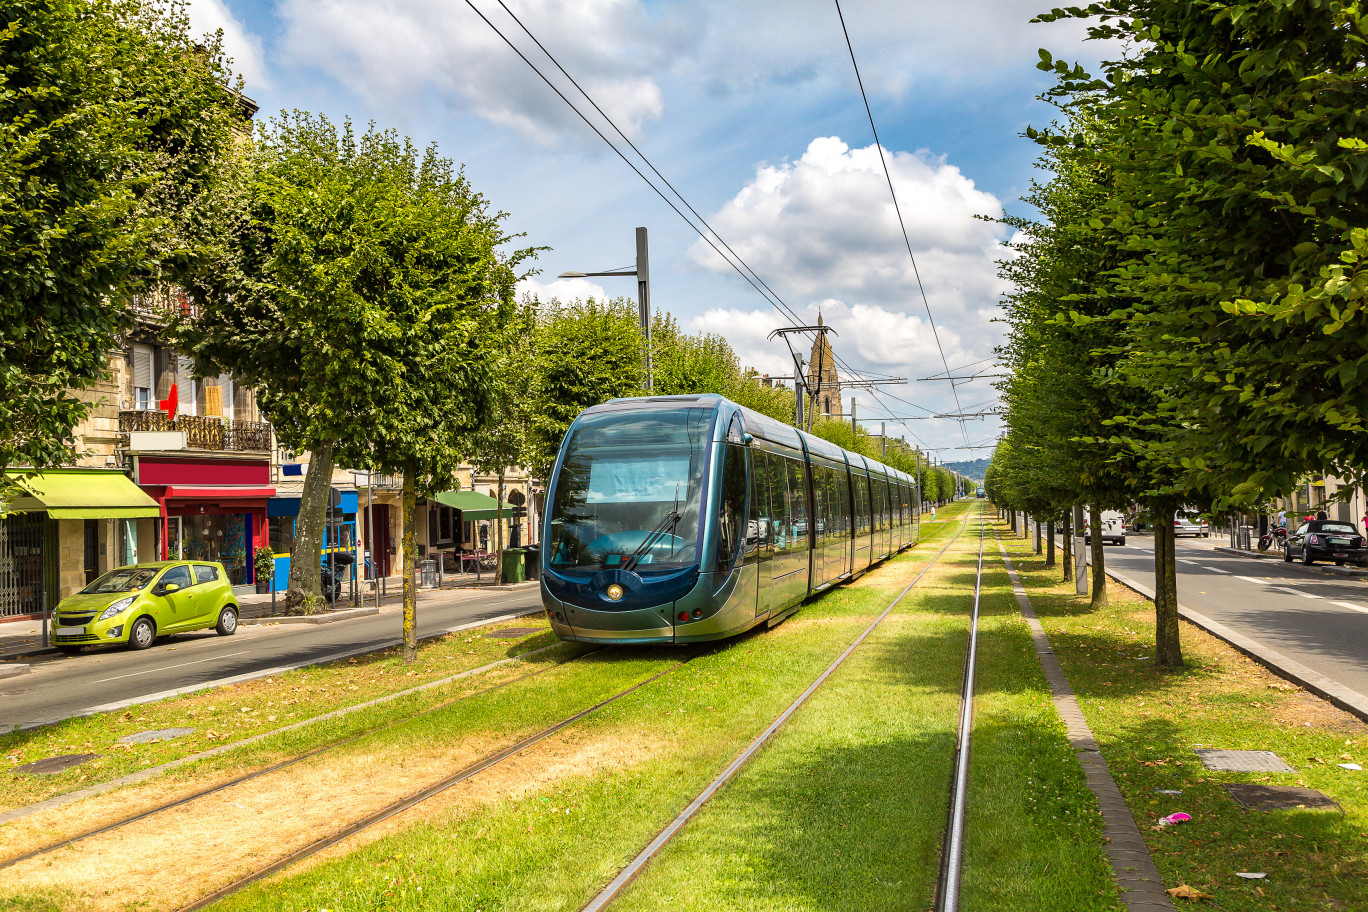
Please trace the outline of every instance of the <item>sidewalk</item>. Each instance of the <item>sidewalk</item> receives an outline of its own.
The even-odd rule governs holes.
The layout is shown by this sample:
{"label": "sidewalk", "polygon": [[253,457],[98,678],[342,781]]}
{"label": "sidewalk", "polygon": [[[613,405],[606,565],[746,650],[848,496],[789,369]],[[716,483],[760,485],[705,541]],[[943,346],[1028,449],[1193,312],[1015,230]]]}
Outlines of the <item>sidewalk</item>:
{"label": "sidewalk", "polygon": [[[55,648],[44,649],[41,645],[42,620],[23,620],[0,623],[0,661],[28,655],[53,653]],[[488,591],[519,591],[536,588],[539,584],[533,581],[497,586],[493,585],[492,576],[485,576],[484,585],[475,585],[472,573],[470,582],[445,585],[440,588],[419,589],[419,604]],[[252,594],[239,596],[240,616],[245,621],[269,621],[271,617],[271,594]],[[337,613],[347,615],[337,621],[376,614],[374,593],[367,593],[360,607],[363,611],[355,611],[350,603],[338,602]],[[387,582],[386,590],[380,601],[381,612],[402,607],[402,584],[390,587]],[[277,594],[277,608],[283,611],[283,598]]]}

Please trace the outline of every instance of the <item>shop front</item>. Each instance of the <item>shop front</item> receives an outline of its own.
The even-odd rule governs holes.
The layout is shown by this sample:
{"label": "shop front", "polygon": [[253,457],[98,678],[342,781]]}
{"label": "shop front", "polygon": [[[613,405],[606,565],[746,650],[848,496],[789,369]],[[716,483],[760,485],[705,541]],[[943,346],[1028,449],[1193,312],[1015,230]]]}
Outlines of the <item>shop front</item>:
{"label": "shop front", "polygon": [[234,587],[254,584],[253,554],[257,548],[268,544],[267,504],[276,491],[271,484],[268,460],[188,458],[134,455],[134,480],[161,507],[161,559],[186,559],[222,562]]}
{"label": "shop front", "polygon": [[[295,529],[301,501],[299,497],[276,497],[267,502],[268,541],[274,557],[275,572],[274,576],[275,590],[283,593],[288,587],[288,578],[295,547]],[[348,554],[355,558],[357,538],[356,529],[358,502],[357,492],[341,490],[339,505],[331,510],[326,522],[326,539],[321,560],[326,562],[328,554]],[[357,571],[358,578],[366,576],[364,567]],[[353,572],[349,570],[344,575],[349,580]]]}

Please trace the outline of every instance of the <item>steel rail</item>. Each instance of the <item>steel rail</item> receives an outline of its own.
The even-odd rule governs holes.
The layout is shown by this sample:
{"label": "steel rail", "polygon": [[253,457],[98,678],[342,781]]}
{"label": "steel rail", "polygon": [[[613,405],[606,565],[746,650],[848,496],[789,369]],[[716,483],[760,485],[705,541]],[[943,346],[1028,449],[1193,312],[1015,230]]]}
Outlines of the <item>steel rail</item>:
{"label": "steel rail", "polygon": [[[599,651],[592,649],[575,656],[489,687],[450,699],[402,717],[311,749],[300,754],[145,810],[138,813],[27,852],[0,862],[0,870],[120,828],[208,796],[219,793],[256,778],[281,770],[318,755],[356,742],[366,737],[383,732],[468,699],[486,695],[566,665]],[[556,644],[519,655],[516,659],[523,659],[562,645]]]}
{"label": "steel rail", "polygon": [[670,840],[735,773],[744,765],[846,660],[864,641],[958,539],[968,525],[967,517],[965,523],[905,588],[826,669],[814,682],[810,685],[663,830],[584,907],[580,912],[599,912],[608,906]]}
{"label": "steel rail", "polygon": [[196,912],[296,862],[311,856],[385,820],[403,812],[508,759],[599,710],[678,670],[709,650],[700,650],[682,661],[599,702],[590,707],[520,740],[506,748],[472,763],[440,781],[413,793],[296,850],[259,869],[180,908],[176,912]]}
{"label": "steel rail", "polygon": [[962,687],[959,727],[952,779],[952,791],[947,826],[942,849],[942,860],[938,882],[938,909],[942,912],[958,912],[964,829],[970,759],[970,746],[973,724],[973,713],[984,544],[983,508],[980,512],[979,544],[968,650],[966,656]]}

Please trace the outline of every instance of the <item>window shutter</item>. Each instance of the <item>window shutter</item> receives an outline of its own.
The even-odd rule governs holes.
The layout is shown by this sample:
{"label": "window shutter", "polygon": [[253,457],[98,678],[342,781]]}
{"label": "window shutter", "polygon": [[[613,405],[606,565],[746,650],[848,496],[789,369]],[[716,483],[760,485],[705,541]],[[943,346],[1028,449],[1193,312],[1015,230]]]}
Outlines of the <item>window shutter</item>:
{"label": "window shutter", "polygon": [[193,374],[193,360],[186,356],[179,356],[177,360],[177,376],[178,406],[180,414],[192,415],[196,413],[195,402],[196,404]]}
{"label": "window shutter", "polygon": [[148,345],[134,345],[133,356],[133,384],[136,389],[152,389],[153,363],[152,350]]}

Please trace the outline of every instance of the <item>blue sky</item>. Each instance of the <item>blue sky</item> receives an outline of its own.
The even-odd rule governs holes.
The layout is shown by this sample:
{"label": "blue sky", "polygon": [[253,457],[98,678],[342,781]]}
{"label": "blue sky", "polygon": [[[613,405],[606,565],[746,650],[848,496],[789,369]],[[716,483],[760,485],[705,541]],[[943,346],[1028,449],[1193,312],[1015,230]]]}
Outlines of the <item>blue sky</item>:
{"label": "blue sky", "polygon": [[[801,318],[814,321],[819,308],[836,333],[836,353],[855,369],[916,378],[942,371],[831,0],[759,3],[742,0],[503,0],[672,183]],[[525,289],[543,296],[633,295],[631,279],[555,281],[557,273],[631,266],[636,225],[650,228],[652,305],[672,312],[686,328],[726,335],[744,363],[778,375],[791,370],[786,350],[764,336],[787,321],[722,261],[460,0],[190,0],[191,22],[199,30],[219,29],[264,116],[289,107],[396,128],[421,143],[435,142],[533,245],[550,247]],[[1049,81],[1035,66],[1039,47],[1085,63],[1099,56],[1076,24],[1030,25],[1029,19],[1048,5],[1027,0],[845,0],[842,6],[930,304],[951,369],[989,358],[1003,328],[993,321],[1003,286],[993,270],[1007,234],[975,217],[1024,211],[1018,200],[1033,173],[1034,148],[1019,133],[1051,119],[1051,109],[1034,99]],[[955,409],[948,383],[888,387],[889,393],[923,408],[853,390],[861,416],[910,416]],[[890,422],[890,435],[914,435],[930,447],[962,446],[966,436],[955,421]],[[473,2],[537,63],[549,65],[495,0]],[[973,411],[995,399],[989,380],[958,388],[960,405]],[[965,426],[970,443],[992,442],[999,425],[992,418]],[[985,452],[942,449],[942,459],[972,458]]]}

